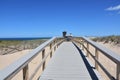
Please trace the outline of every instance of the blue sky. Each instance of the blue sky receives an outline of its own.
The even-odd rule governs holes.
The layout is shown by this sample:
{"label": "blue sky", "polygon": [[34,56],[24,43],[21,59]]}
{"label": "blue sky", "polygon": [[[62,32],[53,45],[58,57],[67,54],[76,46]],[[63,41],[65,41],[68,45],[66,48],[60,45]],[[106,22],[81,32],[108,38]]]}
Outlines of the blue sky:
{"label": "blue sky", "polygon": [[63,30],[68,32],[68,34],[71,33],[75,36],[95,36],[114,35],[120,35],[120,0],[0,0],[0,37],[37,37],[56,36],[60,36]]}

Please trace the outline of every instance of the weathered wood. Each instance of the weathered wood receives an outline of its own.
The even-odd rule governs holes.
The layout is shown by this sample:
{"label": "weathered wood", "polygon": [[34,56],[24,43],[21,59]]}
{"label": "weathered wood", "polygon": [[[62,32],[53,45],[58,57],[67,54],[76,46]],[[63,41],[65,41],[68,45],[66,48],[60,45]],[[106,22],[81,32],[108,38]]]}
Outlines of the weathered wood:
{"label": "weathered wood", "polygon": [[[81,48],[85,47],[83,48],[86,49],[95,61],[95,68],[98,69],[98,66],[101,67],[101,68],[110,79],[111,80],[116,80],[114,79],[120,80],[119,77],[120,79],[120,56],[106,48],[102,46],[101,46],[98,44],[85,37],[81,37],[82,41],[81,40],[82,44],[84,44],[83,41],[87,42],[88,43],[95,48],[95,56],[87,49],[89,48],[84,45],[82,45],[83,47]],[[105,67],[105,66],[102,65],[102,63],[100,63],[98,59],[99,55],[99,52],[98,51],[102,52],[100,53],[104,55],[109,59],[115,63],[116,63],[117,67],[116,69],[115,67],[116,73],[116,78],[112,75],[111,74]]]}
{"label": "weathered wood", "polygon": [[89,43],[87,43],[87,50],[88,48],[87,55],[85,56],[89,57],[89,51],[88,53],[89,49]]}
{"label": "weathered wood", "polygon": [[51,39],[42,44],[38,47],[32,51],[28,54],[27,54],[18,60],[16,61],[12,64],[0,71],[0,80],[9,80],[13,78],[16,74],[26,66],[27,66],[29,62],[35,58],[39,53],[40,52],[54,40],[57,39],[55,37]]}
{"label": "weathered wood", "polygon": [[52,56],[52,50],[50,53],[50,59]]}
{"label": "weathered wood", "polygon": [[103,53],[101,54],[103,54],[114,62],[116,63],[120,63],[120,56],[112,51],[96,43],[89,39],[85,37],[82,37],[82,39],[86,41],[90,44],[95,48],[96,48],[100,51]]}
{"label": "weathered wood", "polygon": [[92,80],[90,76],[89,72],[88,72],[84,62],[81,56],[80,55],[80,54],[76,47],[70,42],[65,42],[61,44],[55,52],[55,53],[52,58],[49,62],[46,68],[43,73],[40,77],[40,80]]}
{"label": "weathered wood", "polygon": [[[52,38],[52,39],[46,42],[31,52],[15,62],[15,63],[12,64],[3,70],[0,71],[0,80],[9,80],[13,78],[19,71],[23,69],[24,80],[25,80],[29,79],[27,78],[28,74],[27,75],[28,70],[28,66],[29,62],[35,58],[39,53],[39,52],[44,51],[41,53],[45,53],[45,51],[44,50],[46,46],[50,46],[50,49],[56,50],[56,46],[54,49],[53,45],[56,44],[57,46],[57,48],[60,44],[61,43],[57,44],[55,43],[59,41],[63,38],[55,40],[57,38]],[[78,43],[83,44],[82,47],[82,48],[87,50],[87,56],[91,55],[92,57],[95,61],[95,67],[97,70],[98,66],[101,67],[101,68],[111,80],[114,80],[114,77],[109,73],[110,72],[106,70],[103,65],[102,66],[98,59],[99,55],[98,57],[99,53],[98,55],[99,52],[97,51],[99,51],[111,60],[116,63],[117,66],[116,71],[116,75],[115,79],[120,80],[120,57],[113,52],[103,47],[88,39],[84,37],[80,39],[82,39],[82,43],[81,40],[78,40]],[[91,45],[96,49],[95,52],[95,56],[91,54],[89,50],[87,49],[89,49],[89,45]],[[45,63],[46,57],[45,59],[45,54],[42,54],[43,57],[42,57],[44,61],[39,65],[42,65],[43,67],[43,71],[45,68]],[[84,41],[87,42],[87,47],[85,47],[84,42]],[[50,55],[49,53],[50,57],[52,56],[51,52]],[[64,51],[64,47],[63,49],[60,51]],[[67,48],[69,48],[68,45]],[[64,59],[65,60],[68,58]]]}
{"label": "weathered wood", "polygon": [[50,45],[50,50],[52,47],[52,42]]}
{"label": "weathered wood", "polygon": [[23,69],[23,80],[29,80],[29,69],[27,64]]}
{"label": "weathered wood", "polygon": [[84,43],[82,43],[82,49],[84,52]]}
{"label": "weathered wood", "polygon": [[54,48],[54,52],[56,49],[56,45]]}
{"label": "weathered wood", "polygon": [[[42,52],[42,61],[44,59],[45,55],[45,48]],[[44,61],[42,68],[43,72],[45,68],[45,65],[46,61]]]}
{"label": "weathered wood", "polygon": [[[100,62],[98,60],[99,54],[97,49],[95,49],[95,57],[98,62]],[[95,67],[98,71],[98,65],[96,61],[95,62]]]}
{"label": "weathered wood", "polygon": [[117,80],[120,80],[120,63],[118,64],[117,65],[116,76]]}
{"label": "weathered wood", "polygon": [[104,67],[96,58],[90,51],[88,51],[88,49],[84,46],[85,49],[89,52],[90,56],[94,59],[97,65],[97,68],[99,66],[105,73],[108,77],[110,80],[115,80],[113,76],[108,72],[110,71],[107,71]]}

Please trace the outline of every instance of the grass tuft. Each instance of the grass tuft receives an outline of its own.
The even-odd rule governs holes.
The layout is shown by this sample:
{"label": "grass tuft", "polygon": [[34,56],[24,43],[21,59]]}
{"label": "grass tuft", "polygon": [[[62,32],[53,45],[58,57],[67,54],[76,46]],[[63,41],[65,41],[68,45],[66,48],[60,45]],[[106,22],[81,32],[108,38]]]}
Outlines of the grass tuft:
{"label": "grass tuft", "polygon": [[110,36],[98,37],[91,39],[96,42],[100,42],[109,43],[120,44],[120,35],[114,36],[116,35],[112,35]]}

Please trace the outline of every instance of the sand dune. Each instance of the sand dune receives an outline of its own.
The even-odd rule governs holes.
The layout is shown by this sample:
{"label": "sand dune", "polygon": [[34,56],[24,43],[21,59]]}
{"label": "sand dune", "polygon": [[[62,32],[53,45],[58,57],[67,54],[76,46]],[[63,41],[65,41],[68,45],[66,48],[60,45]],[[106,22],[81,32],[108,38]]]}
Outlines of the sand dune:
{"label": "sand dune", "polygon": [[111,43],[110,45],[110,43],[98,42],[97,43],[107,48],[116,53],[120,55],[120,46],[116,45]]}
{"label": "sand dune", "polygon": [[[15,61],[23,56],[31,51],[32,50],[25,50],[17,52],[16,52],[12,54],[2,55],[0,55],[0,70],[1,70],[9,65]],[[116,53],[120,55],[120,47],[118,46],[116,46],[112,44],[107,44],[109,43],[105,44],[102,42],[97,42],[101,45],[102,45]],[[32,69],[30,69],[30,72],[33,72],[34,69],[32,68],[40,63],[38,61],[41,57],[40,56],[42,55],[39,56],[35,58],[37,59],[35,59],[28,65],[30,65]],[[20,73],[15,76],[16,77],[11,80],[21,80],[22,75],[22,71],[20,71]]]}
{"label": "sand dune", "polygon": [[[12,54],[2,55],[0,55],[0,70],[1,70],[11,64],[15,61],[22,57],[23,56],[31,51],[32,50],[24,50],[22,51],[16,52]],[[23,80],[21,79],[22,77],[22,71],[21,71],[11,80]]]}
{"label": "sand dune", "polygon": [[[12,54],[2,55],[0,55],[0,70],[1,70],[13,63],[15,61],[19,59],[23,56],[27,54],[29,54],[30,51],[33,51],[31,50],[22,50],[24,51],[20,51]],[[30,78],[32,74],[33,74],[35,70],[42,60],[42,56],[41,51],[39,55],[38,53],[38,57],[37,55],[28,65],[29,65],[29,76],[28,77]],[[22,70],[14,76],[11,80],[23,80],[23,71]],[[42,71],[42,68],[40,68],[37,72],[35,76],[34,75],[33,80],[37,80],[37,79],[40,75]],[[46,50],[47,52],[47,49]]]}
{"label": "sand dune", "polygon": [[12,54],[2,55],[0,55],[0,70],[6,67],[15,61],[18,60],[18,59],[26,54],[32,50],[24,50],[22,51],[16,52]]}

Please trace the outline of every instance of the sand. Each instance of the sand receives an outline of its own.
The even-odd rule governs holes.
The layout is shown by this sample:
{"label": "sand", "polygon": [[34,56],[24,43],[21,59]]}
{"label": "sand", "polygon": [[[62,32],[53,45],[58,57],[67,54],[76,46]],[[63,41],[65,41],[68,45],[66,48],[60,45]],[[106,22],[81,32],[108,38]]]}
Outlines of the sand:
{"label": "sand", "polygon": [[31,51],[32,50],[24,50],[22,51],[16,52],[12,54],[2,55],[0,55],[0,70],[1,70],[9,65],[23,56]]}
{"label": "sand", "polygon": [[[101,52],[102,51],[98,51],[98,61],[99,61],[102,66],[103,64],[103,66],[112,76],[116,78],[117,67],[116,63],[115,63]],[[118,44],[117,45],[109,44],[104,44],[103,42],[99,42],[97,43],[101,45],[101,46],[105,47],[114,52],[115,55],[116,53],[119,57],[120,53],[120,48]],[[106,75],[102,69],[98,66],[98,69],[97,69],[100,74],[104,80],[110,80]],[[95,48],[93,46],[89,45],[89,49],[93,56],[95,56]],[[94,68],[95,66],[95,62],[93,58],[89,55],[90,56],[87,56],[90,61],[91,62],[92,62]],[[86,53],[88,52],[84,49],[81,49]],[[85,43],[84,44],[87,48],[87,44]]]}
{"label": "sand", "polygon": [[[0,70],[1,70],[11,64],[18,59],[27,54],[30,54],[28,53],[32,50],[24,50],[22,51],[16,52],[12,54],[2,55],[0,55]],[[42,56],[41,58],[41,54],[39,55],[35,58],[35,59],[31,61],[29,65],[30,67],[28,68],[30,68],[29,72],[33,72],[34,72],[36,64],[37,65],[39,65],[39,61],[40,63]],[[101,42],[98,43],[101,45],[102,45],[111,50],[117,54],[120,54],[120,47],[110,44],[104,44]],[[22,71],[21,71],[11,80],[22,80]],[[107,66],[108,63],[109,65],[109,61],[105,62],[106,61],[102,61],[105,63],[103,64]],[[41,68],[39,72],[38,70],[38,74],[40,74],[40,73],[42,69]],[[101,55],[103,59],[104,56]],[[31,74],[31,73],[28,75],[30,76]],[[37,77],[40,75],[35,76]],[[37,79],[32,79],[35,80]],[[112,64],[111,66],[113,66]]]}
{"label": "sand", "polygon": [[98,42],[97,43],[109,49],[117,54],[119,54],[120,56],[120,46],[110,43]]}
{"label": "sand", "polygon": [[[5,68],[11,64],[15,62],[14,61],[18,60],[20,58],[26,54],[27,54],[32,50],[25,50],[17,52],[16,52],[12,54],[2,55],[0,55],[0,70],[4,69]],[[22,77],[22,70],[11,80],[23,80],[21,79]]]}
{"label": "sand", "polygon": [[[1,70],[13,63],[15,61],[19,59],[23,56],[30,53],[30,51],[33,51],[31,50],[24,50],[22,51],[16,52],[12,54],[2,55],[0,55],[0,70]],[[29,79],[33,73],[36,72],[36,74],[33,78],[33,80],[37,80],[40,75],[42,72],[42,67],[40,68],[36,71],[35,72],[36,69],[39,65],[42,60],[42,52],[41,52],[28,64],[29,72],[29,77],[28,75]],[[13,77],[12,80],[23,80],[23,71],[21,70],[18,74]],[[49,47],[49,46],[45,48],[46,52],[45,55],[47,55],[47,52],[48,54],[50,48]],[[46,61],[46,66],[48,62],[50,58],[50,57],[49,55]]]}
{"label": "sand", "polygon": [[[0,70],[1,70],[13,63],[15,63],[13,62],[19,59],[23,56],[27,54],[30,54],[28,53],[32,50],[22,50],[24,51],[20,51],[12,54],[2,55],[0,55]],[[29,79],[30,77],[35,70],[36,68],[40,63],[41,60],[42,62],[42,54],[38,54],[38,56],[33,59],[28,65],[29,69]],[[12,79],[13,80],[23,80],[23,71],[21,70],[20,72],[15,75]],[[37,72],[37,73],[33,79],[33,80],[37,80],[37,79],[40,75],[42,71],[42,68],[40,68]]]}
{"label": "sand", "polygon": [[[109,59],[100,52],[99,53],[99,61],[104,67],[104,69],[105,67],[107,71],[110,72],[111,75],[115,77],[116,77],[116,71],[117,67],[116,63],[115,63],[111,60]],[[119,44],[115,45],[111,43],[105,43],[105,44],[102,42],[96,42],[99,44],[107,48],[115,53],[115,54],[120,55],[120,46],[119,46],[117,45]],[[100,67],[99,69],[98,69],[104,80],[109,80],[107,76],[105,76],[105,74],[101,69]]]}

